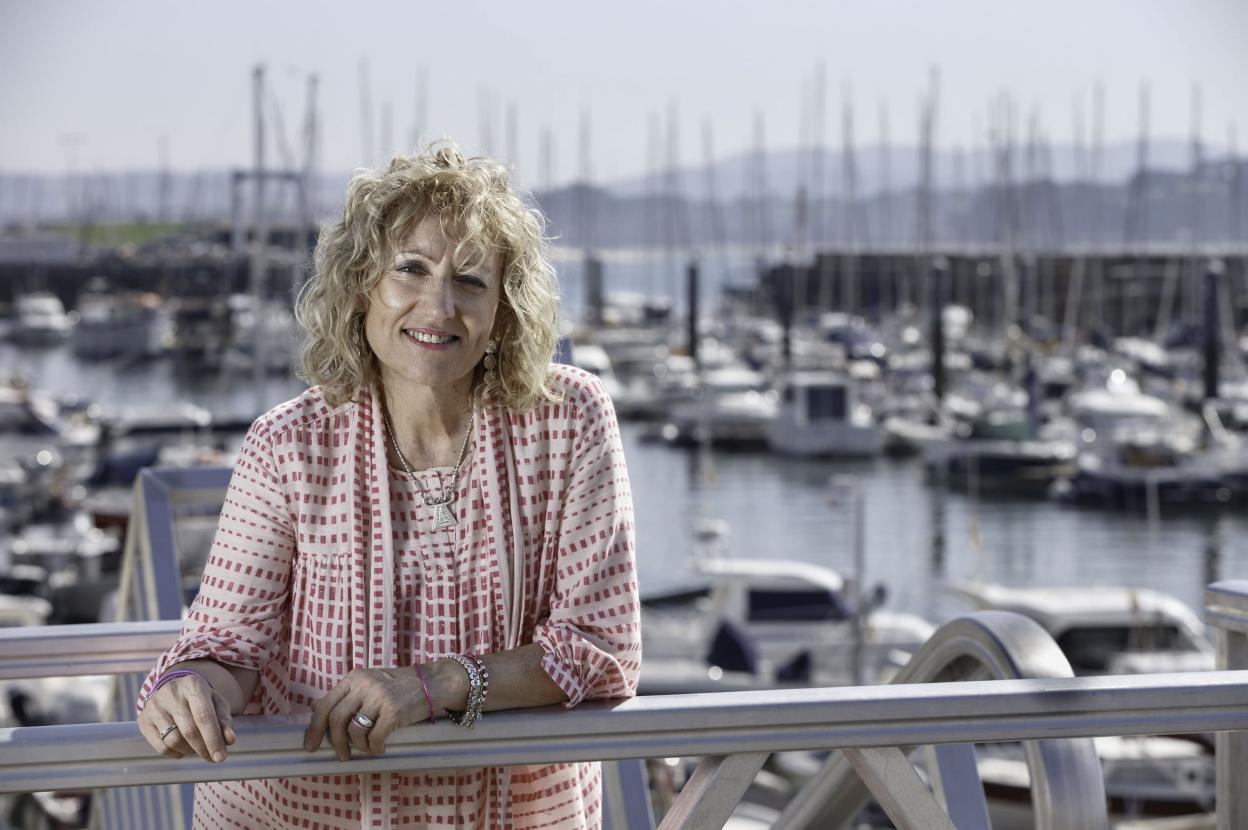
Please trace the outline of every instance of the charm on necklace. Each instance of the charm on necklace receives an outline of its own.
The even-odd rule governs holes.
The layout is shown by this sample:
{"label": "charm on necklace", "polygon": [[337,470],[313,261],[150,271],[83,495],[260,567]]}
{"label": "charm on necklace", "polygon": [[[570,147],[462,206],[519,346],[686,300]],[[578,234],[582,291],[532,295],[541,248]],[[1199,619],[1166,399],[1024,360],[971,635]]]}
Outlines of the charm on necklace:
{"label": "charm on necklace", "polygon": [[[423,486],[401,451],[383,401],[382,406],[383,425],[392,442],[396,454],[409,477],[422,496],[426,505],[434,508],[435,530],[453,529],[457,524],[457,519],[448,504],[456,497],[461,473],[475,421],[475,412],[470,411],[467,428],[457,461],[453,469],[449,486],[443,487],[441,495],[435,497]],[[439,484],[441,487],[441,477],[439,473]]]}
{"label": "charm on necklace", "polygon": [[442,502],[435,505],[435,529],[440,530],[452,528],[456,526],[457,522],[456,518],[450,509],[447,502]]}

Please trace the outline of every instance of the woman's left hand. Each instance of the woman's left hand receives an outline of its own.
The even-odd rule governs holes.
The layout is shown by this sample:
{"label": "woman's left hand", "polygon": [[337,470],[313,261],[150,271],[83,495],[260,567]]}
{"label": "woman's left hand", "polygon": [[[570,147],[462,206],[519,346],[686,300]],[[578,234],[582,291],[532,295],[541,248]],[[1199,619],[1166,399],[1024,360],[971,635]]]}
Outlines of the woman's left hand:
{"label": "woman's left hand", "polygon": [[[347,674],[334,688],[314,704],[309,728],[305,734],[304,749],[311,752],[320,747],[327,730],[338,759],[344,761],[349,759],[351,748],[374,755],[382,755],[389,735],[398,728],[415,723],[428,717],[428,708],[415,670],[411,667],[378,669],[356,669]],[[374,724],[369,728],[364,728],[353,718],[360,713]]]}

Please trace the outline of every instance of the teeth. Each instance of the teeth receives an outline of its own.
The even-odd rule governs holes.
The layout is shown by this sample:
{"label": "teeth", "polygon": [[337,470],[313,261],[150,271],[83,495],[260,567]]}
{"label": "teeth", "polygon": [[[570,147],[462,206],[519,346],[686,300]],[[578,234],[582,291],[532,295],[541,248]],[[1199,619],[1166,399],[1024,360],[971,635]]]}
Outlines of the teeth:
{"label": "teeth", "polygon": [[443,344],[451,342],[455,339],[453,336],[439,336],[417,331],[405,330],[407,335],[420,342],[435,344]]}

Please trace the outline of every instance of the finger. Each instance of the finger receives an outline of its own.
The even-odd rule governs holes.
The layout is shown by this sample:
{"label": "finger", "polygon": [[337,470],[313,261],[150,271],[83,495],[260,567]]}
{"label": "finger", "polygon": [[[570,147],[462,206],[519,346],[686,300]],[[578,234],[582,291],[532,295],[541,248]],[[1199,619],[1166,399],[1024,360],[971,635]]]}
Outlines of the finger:
{"label": "finger", "polygon": [[159,735],[159,730],[150,718],[139,718],[138,725],[141,733],[152,748],[164,757],[177,758],[182,757],[182,753],[178,752],[163,742]]}
{"label": "finger", "polygon": [[197,694],[189,700],[189,708],[207,754],[206,759],[218,763],[225,760],[225,743],[215,705],[212,700],[200,694]]}
{"label": "finger", "polygon": [[352,716],[358,711],[358,703],[348,699],[339,703],[329,715],[329,734],[331,743],[339,760],[344,761],[350,759],[350,741],[348,733],[348,725]]}
{"label": "finger", "polygon": [[198,730],[193,714],[188,706],[180,706],[174,713],[174,723],[179,727],[176,731],[192,752],[205,760],[210,760],[211,757]]}
{"label": "finger", "polygon": [[383,713],[376,721],[374,727],[368,732],[367,750],[371,755],[378,756],[384,755],[386,741],[391,733],[399,726],[397,718]]}
{"label": "finger", "polygon": [[236,739],[236,734],[234,730],[233,717],[230,711],[229,701],[223,695],[218,692],[213,694],[213,701],[215,708],[217,717],[221,727],[222,734],[226,744],[233,745]]}
{"label": "finger", "polygon": [[363,727],[354,720],[354,716],[348,721],[347,734],[351,745],[362,753],[367,754],[371,752],[369,744],[370,736],[379,718],[377,714],[361,708],[355,714],[363,713],[374,722],[374,726],[370,728]]}
{"label": "finger", "polygon": [[146,726],[150,731],[151,738],[147,738],[157,750],[167,757],[180,758],[186,754],[189,748],[180,741],[180,736],[177,730],[168,730],[168,726],[175,724],[173,715],[158,704],[150,701],[140,716],[140,726],[141,730]]}
{"label": "finger", "polygon": [[167,746],[179,754],[179,758],[196,753],[182,736],[180,730],[176,729],[168,733],[164,739]]}
{"label": "finger", "polygon": [[346,695],[349,689],[348,682],[344,680],[316,702],[313,707],[312,714],[308,729],[305,735],[304,745],[305,751],[312,751],[318,748],[322,742],[328,727],[328,717],[342,698]]}

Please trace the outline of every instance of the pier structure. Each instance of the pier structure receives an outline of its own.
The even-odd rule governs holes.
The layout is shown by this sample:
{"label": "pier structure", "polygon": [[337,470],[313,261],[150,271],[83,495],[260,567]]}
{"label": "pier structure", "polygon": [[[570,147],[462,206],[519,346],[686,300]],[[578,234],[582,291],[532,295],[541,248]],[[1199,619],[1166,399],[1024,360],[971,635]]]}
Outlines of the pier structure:
{"label": "pier structure", "polygon": [[1025,316],[1047,323],[1054,337],[1063,336],[1062,328],[1071,324],[1081,332],[1105,336],[1154,335],[1160,323],[1199,325],[1202,319],[1205,262],[1213,255],[1226,262],[1225,296],[1237,331],[1248,324],[1248,253],[1241,248],[1194,251],[1189,247],[1150,246],[1138,249],[1068,249],[1022,253],[994,247],[940,247],[922,255],[911,249],[821,250],[805,263],[786,262],[763,268],[759,278],[765,305],[791,301],[799,314],[841,310],[877,320],[909,307],[920,314],[929,302],[931,262],[941,257],[948,267],[943,293],[946,303],[968,307],[977,321],[991,330],[1002,331]]}
{"label": "pier structure", "polygon": [[[93,279],[103,277],[114,290],[153,292],[167,298],[190,296],[223,295],[248,292],[253,280],[251,251],[257,250],[258,230],[241,222],[241,212],[235,221],[204,226],[145,244],[99,250],[83,258],[63,246],[44,256],[36,245],[0,245],[0,306],[8,306],[19,293],[45,290],[58,296],[67,309],[77,308],[78,297]],[[261,281],[271,296],[293,295],[316,242],[317,230],[314,226],[280,222],[270,224],[262,231],[266,242]],[[250,174],[240,170],[233,180],[236,192],[248,179]],[[288,181],[290,173],[272,172],[268,176]]]}
{"label": "pier structure", "polygon": [[[774,826],[786,829],[842,826],[872,796],[899,828],[989,829],[986,795],[975,760],[974,743],[1024,741],[1037,828],[1108,828],[1106,796],[1093,736],[1216,733],[1218,830],[1248,826],[1248,791],[1234,786],[1248,747],[1248,580],[1212,584],[1206,594],[1207,618],[1218,630],[1218,668],[1212,672],[1073,677],[1069,663],[1046,632],[1024,616],[985,611],[956,619],[938,629],[890,685],[713,693],[592,702],[576,707],[494,713],[473,733],[446,724],[410,726],[393,733],[385,755],[339,761],[328,747],[309,754],[301,748],[308,715],[238,717],[236,741],[225,764],[157,757],[126,713],[115,722],[0,729],[0,793],[101,788],[95,826],[103,828],[189,827],[189,782],[604,760],[605,826],[613,829],[651,827],[658,811],[664,829],[723,827],[771,752],[838,749],[789,803]],[[173,525],[177,515],[198,512],[226,486],[228,469],[146,471],[139,480],[123,575],[122,609],[145,608],[164,620],[0,630],[0,679],[107,674],[120,676],[113,712],[129,713],[139,679],[182,625]],[[656,811],[640,758],[701,757],[698,767],[673,800]],[[928,784],[911,761],[918,747],[924,747]]]}

